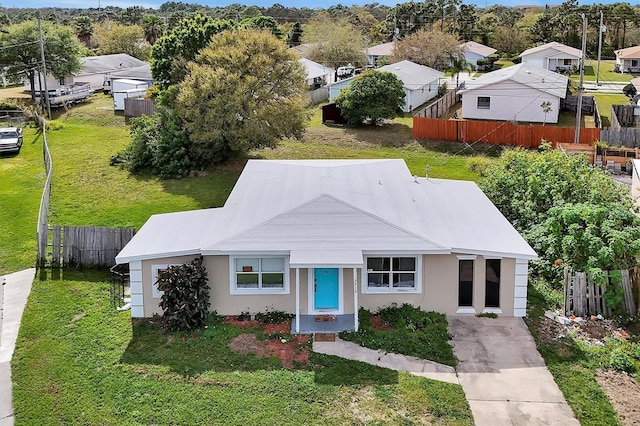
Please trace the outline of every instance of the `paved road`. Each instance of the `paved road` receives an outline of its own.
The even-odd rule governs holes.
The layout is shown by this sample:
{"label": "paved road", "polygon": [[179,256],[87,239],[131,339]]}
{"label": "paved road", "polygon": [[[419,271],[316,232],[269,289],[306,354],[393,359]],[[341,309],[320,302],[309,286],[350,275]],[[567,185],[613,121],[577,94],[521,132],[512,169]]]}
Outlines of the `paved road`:
{"label": "paved road", "polygon": [[458,369],[458,377],[469,403],[477,426],[512,425],[554,425],[571,426],[579,424],[537,350],[533,339],[521,318],[501,317],[495,319],[470,316],[448,316],[450,332],[454,335],[452,340],[455,354],[459,361]]}

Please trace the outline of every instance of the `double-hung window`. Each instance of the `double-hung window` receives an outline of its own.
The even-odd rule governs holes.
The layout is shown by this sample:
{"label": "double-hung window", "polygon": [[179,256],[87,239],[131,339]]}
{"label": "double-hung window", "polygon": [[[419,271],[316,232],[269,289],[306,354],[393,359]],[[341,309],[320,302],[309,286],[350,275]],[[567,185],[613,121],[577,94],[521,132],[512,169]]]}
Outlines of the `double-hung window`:
{"label": "double-hung window", "polygon": [[164,292],[159,290],[157,282],[160,274],[167,270],[171,266],[176,266],[173,264],[153,264],[151,270],[152,268],[152,298],[161,298]]}
{"label": "double-hung window", "polygon": [[365,286],[363,291],[372,293],[377,292],[416,292],[420,291],[420,279],[419,268],[420,258],[417,256],[371,256],[366,258],[366,267]]}
{"label": "double-hung window", "polygon": [[288,293],[288,278],[286,272],[288,268],[288,263],[284,257],[233,257],[230,259],[231,285],[231,294]]}

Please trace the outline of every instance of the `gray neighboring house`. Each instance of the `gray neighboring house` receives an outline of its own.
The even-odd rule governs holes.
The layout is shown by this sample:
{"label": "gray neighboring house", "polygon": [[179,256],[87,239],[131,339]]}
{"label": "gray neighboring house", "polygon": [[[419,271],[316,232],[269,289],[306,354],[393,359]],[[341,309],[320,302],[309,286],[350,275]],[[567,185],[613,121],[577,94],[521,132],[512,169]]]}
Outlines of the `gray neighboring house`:
{"label": "gray neighboring house", "polygon": [[[84,57],[80,59],[82,67],[78,72],[60,79],[48,75],[46,83],[48,89],[51,90],[81,82],[90,84],[93,90],[102,90],[105,76],[119,72],[123,72],[128,73],[135,69],[148,69],[148,76],[151,77],[149,66],[147,62],[138,59],[127,54],[122,53],[120,54],[115,54]],[[31,91],[31,87],[30,83],[27,79],[24,86],[25,91]],[[39,91],[39,82],[37,78],[35,80],[36,91]],[[133,76],[127,75],[123,75],[116,78],[132,78]]]}
{"label": "gray neighboring house", "polygon": [[469,41],[464,43],[459,46],[463,53],[465,59],[467,63],[472,64],[476,69],[477,65],[477,61],[481,59],[487,59],[491,55],[497,52],[497,50],[488,46],[473,41]]}
{"label": "gray neighboring house", "polygon": [[367,63],[370,65],[377,66],[380,58],[389,57],[393,55],[395,48],[395,42],[390,42],[367,48],[366,52],[367,56]]}
{"label": "gray neighboring house", "polygon": [[[380,67],[376,71],[390,72],[395,75],[402,81],[405,94],[405,103],[403,107],[403,112],[410,112],[434,97],[438,95],[439,84],[440,78],[445,77],[443,73],[432,68],[414,63],[410,61],[405,60],[400,62]],[[351,84],[357,76],[339,81],[329,86],[329,103],[333,101],[343,89],[351,85]]]}

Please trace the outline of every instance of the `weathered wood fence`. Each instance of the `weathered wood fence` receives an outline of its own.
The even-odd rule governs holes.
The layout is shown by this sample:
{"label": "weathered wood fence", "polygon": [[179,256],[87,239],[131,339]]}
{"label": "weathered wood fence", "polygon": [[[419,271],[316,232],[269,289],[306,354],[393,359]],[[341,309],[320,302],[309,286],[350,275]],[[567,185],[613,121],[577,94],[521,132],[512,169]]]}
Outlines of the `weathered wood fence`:
{"label": "weathered wood fence", "polygon": [[111,266],[115,264],[115,257],[118,253],[131,239],[135,233],[135,228],[111,228],[87,226],[83,227],[73,226],[52,226],[52,263],[61,265],[80,264],[89,265]]}
{"label": "weathered wood fence", "polygon": [[[606,284],[600,285],[594,281],[584,272],[571,272],[565,270],[564,310],[566,315],[570,315],[583,316],[600,314],[606,317],[610,317],[612,313],[611,309],[607,305],[603,297],[609,286],[618,285],[610,282],[610,276],[607,274]],[[621,285],[623,290],[624,298],[622,310],[625,314],[632,315],[637,315],[636,304],[632,289],[633,287],[632,278],[635,274],[627,270],[620,271],[622,278]]]}
{"label": "weathered wood fence", "polygon": [[[534,148],[538,147],[542,139],[550,142],[573,143],[575,128],[537,125],[519,125],[509,122],[483,121],[455,120],[443,120],[413,116],[413,136],[418,139],[429,139],[473,143],[477,142],[494,144],[513,145]],[[600,138],[600,129],[594,128],[586,128],[580,130],[580,143],[591,144]]]}
{"label": "weathered wood fence", "polygon": [[36,120],[42,131],[43,139],[43,154],[46,176],[43,192],[39,209],[37,229],[36,231],[37,247],[37,258],[38,264],[43,264],[47,254],[48,238],[48,221],[52,171],[52,161],[47,142],[46,129],[46,123],[43,117],[36,115]]}
{"label": "weathered wood fence", "polygon": [[[582,114],[592,115],[594,113],[596,104],[594,96],[582,96]],[[563,100],[561,100],[560,108],[575,112],[577,111],[578,96],[574,95],[569,95]]]}
{"label": "weathered wood fence", "polygon": [[148,115],[150,116],[154,114],[156,110],[155,104],[152,99],[136,98],[124,98],[124,115],[127,117],[138,117],[144,115]]}
{"label": "weathered wood fence", "polygon": [[306,92],[305,97],[309,105],[315,105],[325,101],[329,99],[329,89],[325,86],[314,90]]}
{"label": "weathered wood fence", "polygon": [[612,105],[611,116],[611,128],[615,128],[618,129],[624,126],[631,126],[635,125],[635,118],[634,113],[635,105]]}
{"label": "weathered wood fence", "polygon": [[435,102],[418,111],[415,112],[414,116],[425,118],[432,118],[434,119],[441,118],[446,115],[450,107],[457,103],[460,99],[460,95],[456,95],[456,89],[448,92],[442,97]]}

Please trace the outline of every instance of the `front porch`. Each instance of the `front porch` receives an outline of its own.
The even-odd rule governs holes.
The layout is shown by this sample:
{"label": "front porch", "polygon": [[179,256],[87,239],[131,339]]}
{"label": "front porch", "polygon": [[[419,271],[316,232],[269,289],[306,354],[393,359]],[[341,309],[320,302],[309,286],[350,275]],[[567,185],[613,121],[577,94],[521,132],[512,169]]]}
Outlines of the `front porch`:
{"label": "front porch", "polygon": [[[291,330],[291,334],[305,334],[328,333],[337,333],[341,331],[355,331],[355,318],[353,314],[344,314],[342,315],[330,315],[336,320],[326,320],[326,315],[299,315],[299,330],[296,332],[296,322],[292,320]],[[320,321],[316,319],[321,319]]]}

